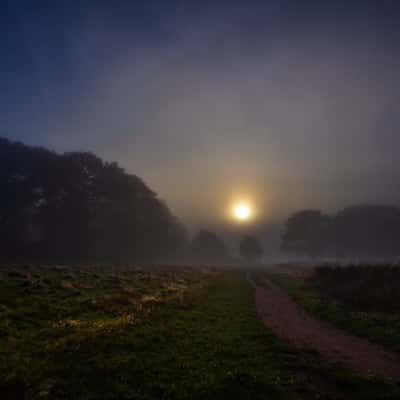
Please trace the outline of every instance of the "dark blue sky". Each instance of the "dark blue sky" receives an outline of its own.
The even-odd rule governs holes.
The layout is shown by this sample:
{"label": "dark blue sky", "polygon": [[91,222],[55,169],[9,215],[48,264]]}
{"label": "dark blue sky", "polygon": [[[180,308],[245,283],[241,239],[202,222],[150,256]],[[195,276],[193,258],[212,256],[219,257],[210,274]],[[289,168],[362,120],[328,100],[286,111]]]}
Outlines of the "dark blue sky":
{"label": "dark blue sky", "polygon": [[0,135],[57,150],[92,150],[106,159],[119,161],[127,170],[140,176],[189,224],[221,222],[224,218],[224,210],[234,197],[247,197],[256,205],[260,220],[275,221],[302,207],[317,207],[329,211],[357,202],[400,203],[399,124],[400,72],[400,2],[384,0],[368,1],[232,1],[228,2],[150,1],[15,1],[1,1]]}

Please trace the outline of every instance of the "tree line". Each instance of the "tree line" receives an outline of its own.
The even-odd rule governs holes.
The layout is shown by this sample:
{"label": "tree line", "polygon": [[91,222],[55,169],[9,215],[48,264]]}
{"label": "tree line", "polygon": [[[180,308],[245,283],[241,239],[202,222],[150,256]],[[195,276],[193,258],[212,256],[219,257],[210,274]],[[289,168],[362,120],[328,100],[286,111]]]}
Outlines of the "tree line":
{"label": "tree line", "polygon": [[397,259],[400,255],[400,207],[384,205],[355,205],[344,209],[334,215],[327,215],[317,210],[305,210],[295,213],[287,220],[282,240],[282,250],[289,253],[306,255],[312,257],[353,257],[386,258]]}
{"label": "tree line", "polygon": [[[184,261],[204,263],[231,263],[234,259],[223,239],[213,232],[201,230],[190,241],[184,226],[170,211],[165,203],[138,177],[124,171],[117,163],[104,161],[91,152],[69,152],[61,154],[39,147],[34,147],[0,137],[0,261],[77,262],[97,261],[102,262],[169,262]],[[256,262],[261,256],[262,250],[257,238],[243,237],[240,254],[249,261]]]}

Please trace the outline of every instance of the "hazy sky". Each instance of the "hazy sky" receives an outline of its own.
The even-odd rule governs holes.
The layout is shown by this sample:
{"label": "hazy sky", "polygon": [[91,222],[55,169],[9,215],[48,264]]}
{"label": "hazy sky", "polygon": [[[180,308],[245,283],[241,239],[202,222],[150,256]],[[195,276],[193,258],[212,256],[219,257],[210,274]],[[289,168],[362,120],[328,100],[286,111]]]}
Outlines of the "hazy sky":
{"label": "hazy sky", "polygon": [[314,207],[329,211],[358,202],[400,203],[400,112],[400,4],[399,0],[287,1],[142,1],[31,1],[8,0],[1,2],[0,23],[0,135],[57,150],[90,150],[109,160],[118,161],[126,170],[143,178],[187,225],[218,223],[234,197],[248,197],[257,207],[259,221],[279,221],[297,209]]}

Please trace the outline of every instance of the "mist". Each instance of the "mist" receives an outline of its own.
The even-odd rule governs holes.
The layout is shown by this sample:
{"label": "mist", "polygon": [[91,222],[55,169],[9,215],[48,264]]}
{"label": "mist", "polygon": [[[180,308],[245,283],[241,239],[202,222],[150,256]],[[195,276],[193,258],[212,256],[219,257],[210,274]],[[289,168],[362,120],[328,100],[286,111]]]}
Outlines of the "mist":
{"label": "mist", "polygon": [[[234,196],[249,196],[259,209],[257,223],[281,223],[292,213],[303,208],[318,208],[328,213],[356,203],[382,203],[399,204],[400,188],[392,183],[399,179],[400,170],[396,162],[399,118],[396,108],[400,91],[397,73],[399,67],[398,30],[390,21],[394,20],[396,6],[388,7],[383,14],[374,14],[373,2],[366,2],[355,15],[353,5],[314,5],[311,12],[308,2],[302,7],[293,2],[270,2],[249,8],[233,3],[229,6],[201,7],[177,4],[171,7],[134,7],[124,3],[109,16],[107,5],[73,7],[64,17],[56,5],[48,16],[22,13],[14,20],[15,58],[24,56],[32,69],[29,74],[34,79],[26,86],[22,80],[10,95],[2,115],[2,131],[5,136],[60,151],[91,150],[108,160],[116,160],[127,170],[143,178],[188,226],[215,225],[223,227],[225,207]],[[130,17],[140,20],[140,24],[132,24]],[[51,39],[42,40],[51,31]]]}
{"label": "mist", "polygon": [[400,1],[391,0],[201,0],[112,0],[6,0],[1,3],[0,28],[0,399],[87,399],[208,400],[309,399],[400,400],[400,137],[400,23]]}

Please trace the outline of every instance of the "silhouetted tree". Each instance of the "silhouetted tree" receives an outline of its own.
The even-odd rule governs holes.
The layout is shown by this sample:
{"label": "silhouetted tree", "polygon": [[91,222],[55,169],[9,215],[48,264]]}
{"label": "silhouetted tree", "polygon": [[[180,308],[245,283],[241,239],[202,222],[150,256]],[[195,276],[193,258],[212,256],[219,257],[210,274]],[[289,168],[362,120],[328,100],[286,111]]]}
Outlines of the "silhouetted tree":
{"label": "silhouetted tree", "polygon": [[250,262],[255,262],[260,260],[262,255],[262,247],[259,241],[256,237],[248,235],[247,235],[242,238],[239,248],[240,254],[240,255],[246,260]]}
{"label": "silhouetted tree", "polygon": [[115,163],[106,163],[92,153],[78,152],[60,155],[41,148],[30,147],[0,138],[0,230],[1,250],[0,257],[12,259],[18,258],[59,259],[83,260],[88,259],[129,261],[134,260],[155,260],[172,255],[184,244],[186,236],[185,229],[170,212],[166,205],[158,199],[157,195],[138,177],[127,173]]}
{"label": "silhouetted tree", "polygon": [[218,237],[215,233],[205,230],[200,230],[193,239],[191,243],[191,250],[190,248],[191,256],[196,260],[202,262],[223,262],[228,260],[229,254],[226,246],[222,239]]}
{"label": "silhouetted tree", "polygon": [[329,242],[330,226],[330,217],[323,215],[319,210],[305,210],[294,214],[290,217],[286,223],[285,231],[282,242],[282,249],[288,253],[303,254],[307,255],[311,257],[322,255],[327,248]]}
{"label": "silhouetted tree", "polygon": [[326,216],[317,211],[302,211],[295,214],[288,219],[282,241],[282,249],[288,252],[312,256],[323,255],[339,257],[396,258],[400,257],[400,207],[377,205],[357,205],[344,209],[332,217]]}

